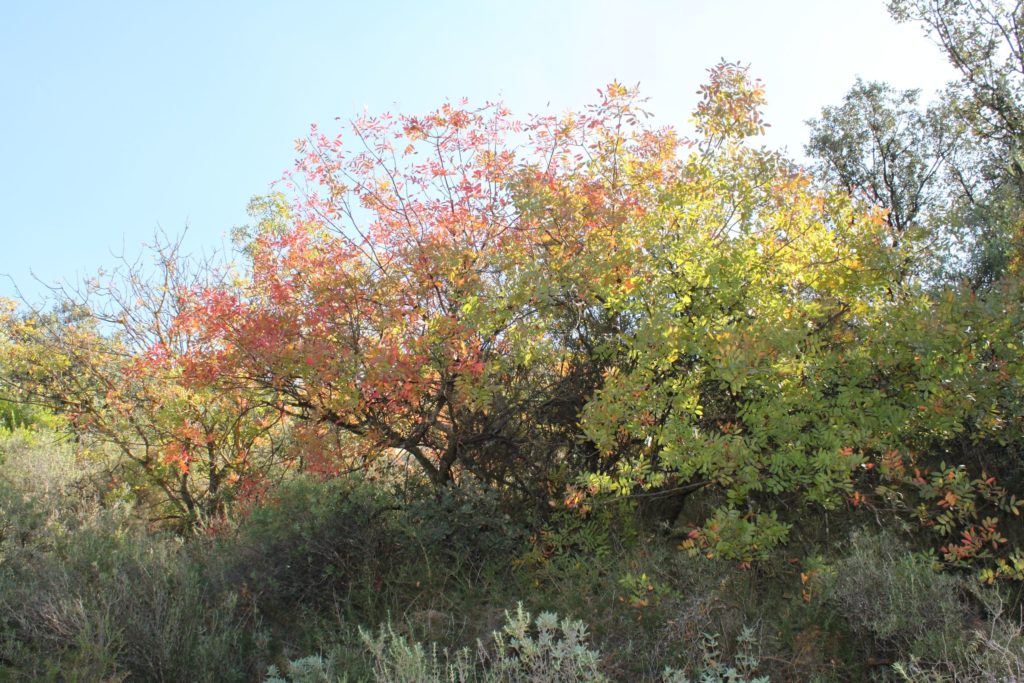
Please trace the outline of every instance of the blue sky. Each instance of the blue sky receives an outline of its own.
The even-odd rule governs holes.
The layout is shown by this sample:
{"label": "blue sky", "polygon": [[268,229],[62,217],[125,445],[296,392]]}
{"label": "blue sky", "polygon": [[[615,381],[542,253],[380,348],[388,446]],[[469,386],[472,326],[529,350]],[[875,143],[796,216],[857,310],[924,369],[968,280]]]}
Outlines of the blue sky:
{"label": "blue sky", "polygon": [[[136,253],[157,227],[176,235],[188,227],[187,247],[196,252],[226,243],[231,226],[245,223],[248,198],[265,191],[293,162],[293,143],[314,121],[326,128],[363,110],[417,113],[466,95],[472,101],[502,99],[518,114],[579,107],[593,100],[596,88],[614,79],[640,85],[659,121],[685,127],[706,69],[723,57],[748,63],[767,84],[769,133],[765,143],[799,154],[806,134],[803,121],[841,99],[856,75],[933,91],[953,74],[918,26],[894,26],[880,0],[631,0],[564,0],[375,2],[260,2],[61,2],[6,0],[0,30],[0,273],[10,275],[31,300],[43,292],[30,273],[44,281],[78,280],[115,261],[111,253]],[[0,296],[13,296],[14,287],[0,279]]]}

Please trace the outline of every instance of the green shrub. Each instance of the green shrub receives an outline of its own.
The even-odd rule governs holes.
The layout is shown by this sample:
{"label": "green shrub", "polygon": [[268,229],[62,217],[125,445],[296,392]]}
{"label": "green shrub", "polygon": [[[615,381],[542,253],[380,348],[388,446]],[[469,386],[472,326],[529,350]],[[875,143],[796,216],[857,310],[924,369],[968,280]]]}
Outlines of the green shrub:
{"label": "green shrub", "polygon": [[44,494],[49,493],[64,494],[75,488],[89,472],[83,463],[78,462],[67,436],[52,431],[21,428],[10,430],[0,429],[0,478],[26,493]]}
{"label": "green shrub", "polygon": [[838,609],[854,632],[873,644],[878,654],[898,660],[911,658],[926,663],[954,662],[971,649],[971,632],[968,621],[972,613],[965,581],[957,576],[936,572],[929,557],[914,553],[890,534],[870,535],[861,532],[852,538],[848,555],[836,563],[831,576],[825,579],[825,595]]}
{"label": "green shrub", "polygon": [[0,429],[15,430],[36,426],[52,426],[60,421],[54,414],[39,407],[25,403],[0,398]]}
{"label": "green shrub", "polygon": [[917,683],[928,681],[973,681],[988,683],[1024,681],[1024,628],[1019,614],[1007,614],[1005,603],[999,593],[989,589],[977,589],[974,596],[985,606],[986,618],[977,620],[971,627],[969,646],[949,652],[947,661],[927,661],[911,656],[894,664],[893,669],[901,680]]}
{"label": "green shrub", "polygon": [[286,483],[268,500],[254,509],[238,526],[237,533],[212,550],[223,559],[223,566],[215,568],[223,585],[237,587],[251,602],[253,608],[272,619],[294,614],[299,606],[318,604],[346,606],[354,620],[367,621],[386,614],[386,591],[394,588],[395,575],[405,564],[415,561],[418,550],[408,530],[394,519],[399,510],[396,502],[377,487],[340,479],[323,482],[303,477]]}
{"label": "green shrub", "polygon": [[552,612],[540,613],[531,626],[531,617],[520,604],[514,613],[509,613],[503,630],[494,634],[495,650],[490,660],[492,680],[501,681],[525,680],[537,683],[581,682],[604,681],[605,677],[599,671],[599,653],[587,647],[587,626],[579,620],[560,619]]}
{"label": "green shrub", "polygon": [[375,634],[365,630],[360,630],[364,646],[371,658],[373,680],[379,683],[473,683],[479,680],[474,658],[468,649],[461,649],[452,654],[445,650],[440,650],[436,644],[426,647],[420,643],[410,641],[396,632],[391,625],[386,625]]}
{"label": "green shrub", "polygon": [[221,542],[216,553],[224,558],[224,566],[217,568],[222,585],[239,587],[257,611],[271,619],[295,613],[298,606],[324,605],[350,623],[378,623],[397,610],[431,608],[430,598],[445,593],[447,603],[461,595],[477,595],[487,586],[502,588],[501,574],[509,574],[511,559],[521,546],[523,536],[508,517],[502,514],[494,497],[475,490],[454,489],[423,499],[403,501],[379,484],[355,477],[326,480],[300,477],[285,483],[237,525],[237,533]]}
{"label": "green shrub", "polygon": [[[586,619],[594,646],[607,654],[603,670],[614,680],[659,680],[666,665],[693,672],[700,665],[702,654],[698,646],[700,633],[721,633],[721,644],[729,657],[744,624],[761,617],[750,586],[756,577],[731,562],[690,556],[662,534],[643,533],[625,523],[618,528],[598,520],[596,534],[588,520],[561,525],[564,516],[557,515],[549,523],[520,567],[520,584],[529,596],[528,604],[534,611],[549,610]],[[571,545],[576,531],[582,532],[574,549]]]}
{"label": "green shrub", "polygon": [[45,500],[31,497],[9,486],[0,491],[0,506],[6,530],[0,542],[0,660],[6,662],[10,676],[33,680],[57,673],[66,680],[104,680],[119,676],[152,681],[229,681],[251,679],[252,642],[244,627],[235,621],[232,600],[212,597],[179,541],[148,532],[124,505],[105,507],[83,504],[72,510],[48,507]]}
{"label": "green shrub", "polygon": [[[362,642],[372,662],[372,680],[376,683],[602,683],[609,680],[603,672],[601,654],[590,647],[587,628],[581,620],[559,619],[555,613],[543,613],[533,619],[520,603],[514,612],[506,612],[504,626],[492,634],[490,648],[478,642],[475,654],[467,648],[451,651],[409,640],[389,624],[374,632],[360,628]],[[703,683],[768,683],[768,677],[756,676],[760,644],[754,629],[744,627],[736,639],[735,653],[728,664],[717,635],[703,635],[700,645],[702,657],[694,679]],[[292,683],[340,680],[341,674],[329,659],[313,656],[288,662],[287,677],[271,666],[263,683]],[[668,683],[688,683],[691,679],[682,671],[668,667],[657,679]]]}
{"label": "green shrub", "polygon": [[407,505],[404,516],[425,558],[444,567],[447,578],[477,583],[495,579],[494,574],[505,572],[513,558],[522,551],[528,536],[524,527],[511,518],[503,508],[496,492],[469,482],[462,486],[445,488],[440,494],[413,500]]}

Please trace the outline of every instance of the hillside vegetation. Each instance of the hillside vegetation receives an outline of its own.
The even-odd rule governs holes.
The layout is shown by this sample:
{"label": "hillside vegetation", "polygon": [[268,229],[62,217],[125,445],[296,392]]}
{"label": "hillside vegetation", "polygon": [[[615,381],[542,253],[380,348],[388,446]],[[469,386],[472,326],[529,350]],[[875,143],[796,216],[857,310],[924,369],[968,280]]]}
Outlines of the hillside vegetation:
{"label": "hillside vegetation", "polygon": [[701,87],[693,137],[653,124],[638,90],[611,82],[592,105],[564,115],[515,118],[503,105],[446,104],[424,115],[365,115],[339,130],[311,129],[278,191],[252,200],[252,225],[237,230],[232,258],[196,260],[161,234],[141,259],[56,293],[44,307],[5,303],[0,313],[0,679],[66,681],[697,681],[1024,680],[1024,524],[1024,13],[991,2],[893,1],[893,17],[922,24],[963,76],[931,103],[881,83],[856,82],[845,99],[809,124],[809,169],[760,144],[765,89],[741,64],[720,62]]}

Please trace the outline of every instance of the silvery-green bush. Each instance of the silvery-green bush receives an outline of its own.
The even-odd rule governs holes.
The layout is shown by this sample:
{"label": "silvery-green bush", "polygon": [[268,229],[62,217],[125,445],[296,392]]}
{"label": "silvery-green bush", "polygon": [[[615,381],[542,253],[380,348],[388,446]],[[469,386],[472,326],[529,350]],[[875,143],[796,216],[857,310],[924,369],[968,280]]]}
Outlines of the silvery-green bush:
{"label": "silvery-green bush", "polygon": [[[389,624],[374,632],[360,628],[361,639],[372,662],[373,680],[378,683],[603,683],[607,680],[600,670],[600,653],[588,647],[587,629],[583,622],[570,619],[559,619],[555,613],[542,613],[535,619],[519,604],[514,612],[507,612],[504,626],[493,634],[493,648],[489,650],[480,643],[475,654],[467,649],[451,652],[408,640]],[[272,666],[263,683],[314,683],[338,679],[328,662],[318,657],[290,661],[286,676]]]}

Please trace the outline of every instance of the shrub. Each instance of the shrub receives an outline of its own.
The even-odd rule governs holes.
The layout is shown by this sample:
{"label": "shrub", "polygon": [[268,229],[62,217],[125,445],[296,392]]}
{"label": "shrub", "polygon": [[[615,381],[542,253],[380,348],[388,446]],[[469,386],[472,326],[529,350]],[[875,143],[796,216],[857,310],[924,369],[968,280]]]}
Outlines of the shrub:
{"label": "shrub", "polygon": [[949,653],[951,661],[925,661],[913,656],[894,664],[893,669],[901,680],[916,682],[921,681],[973,681],[988,683],[1024,680],[1024,629],[1019,615],[1007,614],[1002,597],[990,589],[976,590],[975,596],[984,604],[987,618],[976,622],[971,631],[968,647]]}
{"label": "shrub", "polygon": [[78,462],[66,436],[53,431],[22,428],[7,430],[0,427],[0,477],[24,491],[39,494],[53,493],[63,494],[81,482],[90,470]]}
{"label": "shrub", "polygon": [[221,541],[213,552],[223,560],[221,566],[212,566],[223,586],[238,589],[250,603],[250,607],[274,619],[295,614],[298,607],[319,604],[342,605],[360,622],[386,614],[386,588],[392,589],[397,572],[414,559],[416,548],[408,531],[392,517],[400,511],[395,500],[379,488],[343,478],[324,481],[303,477],[287,482],[238,524],[237,533]]}
{"label": "shrub", "polygon": [[833,574],[825,579],[828,599],[839,609],[854,632],[867,638],[881,654],[895,659],[908,658],[931,664],[948,663],[952,666],[971,648],[969,620],[971,613],[966,582],[957,576],[935,572],[930,558],[911,552],[891,534],[869,535],[861,532],[853,537],[848,555],[835,564]]}
{"label": "shrub", "polygon": [[[515,683],[520,681],[534,683],[601,683],[607,680],[599,669],[599,653],[588,648],[586,627],[582,622],[569,619],[559,619],[554,613],[542,613],[535,620],[520,604],[513,613],[506,613],[506,621],[502,629],[493,633],[494,648],[489,652],[479,643],[475,658],[467,648],[454,653],[409,641],[388,625],[373,633],[361,629],[362,640],[373,662],[373,680],[382,683]],[[265,683],[281,679],[268,678]]]}
{"label": "shrub", "polygon": [[411,501],[406,510],[406,517],[419,545],[427,550],[428,554],[441,559],[450,571],[458,571],[474,578],[482,578],[487,571],[508,566],[508,560],[520,552],[527,539],[524,527],[511,518],[502,505],[497,492],[468,481],[458,487],[448,487],[435,496],[424,497]]}
{"label": "shrub", "polygon": [[238,524],[236,535],[224,540],[218,551],[225,563],[217,569],[222,585],[239,587],[259,612],[270,616],[295,614],[297,606],[331,606],[347,621],[366,624],[382,621],[393,610],[408,608],[427,594],[474,592],[483,584],[496,585],[496,575],[508,571],[511,557],[520,546],[521,536],[511,520],[501,512],[495,497],[475,490],[453,489],[421,499],[402,501],[380,484],[355,477],[321,480],[303,476],[287,482]]}
{"label": "shrub", "polygon": [[599,671],[599,652],[587,648],[587,630],[584,622],[568,619],[559,620],[556,614],[549,612],[541,613],[531,625],[531,616],[520,604],[514,613],[507,614],[507,621],[502,631],[494,633],[495,651],[491,659],[491,680],[500,681],[528,680],[534,683],[583,682],[605,681],[605,677]]}
{"label": "shrub", "polygon": [[56,672],[69,679],[104,680],[121,675],[151,681],[228,681],[250,679],[251,639],[234,619],[231,601],[213,600],[178,540],[149,533],[133,519],[131,511],[123,504],[104,508],[95,503],[72,510],[48,507],[45,500],[31,497],[9,486],[0,491],[0,510],[3,514],[5,531],[0,542],[0,659],[9,667],[8,673],[34,679]]}
{"label": "shrub", "polygon": [[439,651],[435,644],[428,648],[417,642],[409,642],[389,625],[380,629],[377,635],[365,630],[360,630],[364,645],[372,660],[374,681],[381,683],[440,683],[450,681],[454,683],[472,683],[479,680],[472,655],[465,648],[452,654],[445,650]]}
{"label": "shrub", "polygon": [[283,675],[277,667],[272,664],[268,669],[263,683],[331,683],[336,679],[331,662],[318,655],[312,655],[293,660],[289,660],[287,668],[287,675]]}
{"label": "shrub", "polygon": [[684,672],[670,667],[664,670],[664,683],[689,683],[694,680],[704,683],[770,683],[767,676],[753,676],[759,664],[759,656],[757,652],[758,641],[755,630],[745,626],[737,638],[737,652],[731,665],[724,662],[724,657],[720,647],[718,635],[706,633],[701,635],[701,645],[702,659],[700,668],[695,679],[689,678]]}

